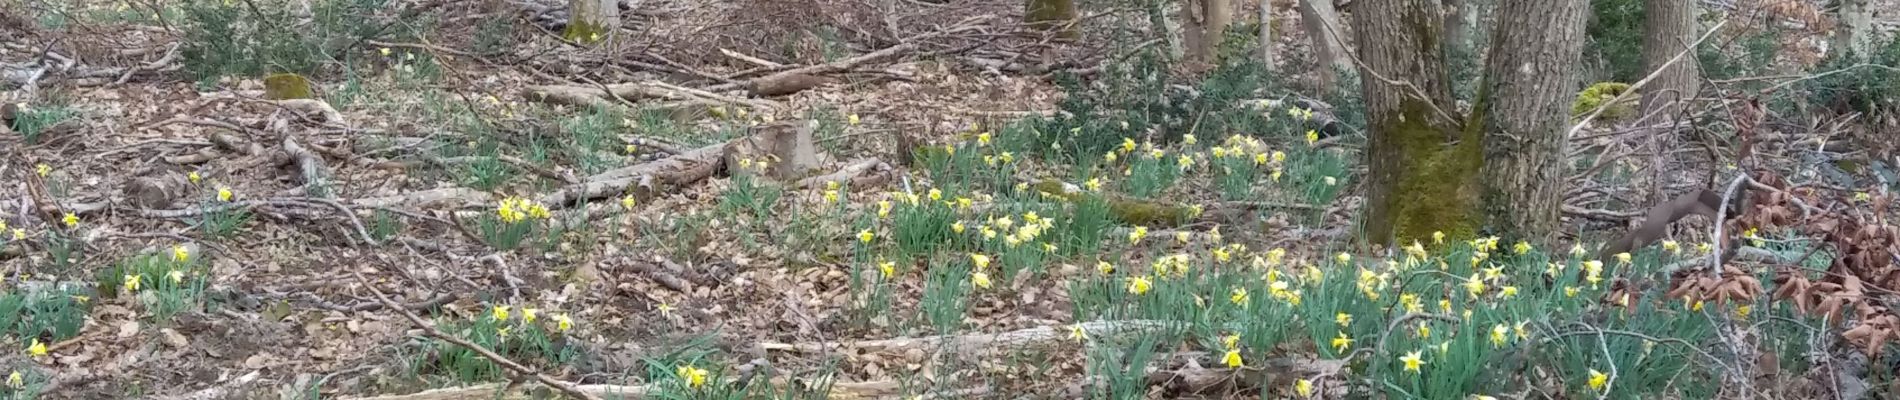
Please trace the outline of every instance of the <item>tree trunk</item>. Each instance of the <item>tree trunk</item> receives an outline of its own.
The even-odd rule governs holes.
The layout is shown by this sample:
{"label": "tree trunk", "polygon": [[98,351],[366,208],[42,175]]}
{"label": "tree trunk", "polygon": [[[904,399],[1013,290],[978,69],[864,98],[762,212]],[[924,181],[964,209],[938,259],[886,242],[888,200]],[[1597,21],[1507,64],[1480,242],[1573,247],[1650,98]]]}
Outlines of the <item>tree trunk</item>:
{"label": "tree trunk", "polygon": [[1203,7],[1206,0],[1182,0],[1179,15],[1183,47],[1183,59],[1192,62],[1203,62],[1208,54],[1208,46],[1205,40]]}
{"label": "tree trunk", "polygon": [[1203,7],[1202,13],[1205,17],[1203,27],[1203,44],[1206,48],[1204,62],[1213,62],[1219,54],[1219,50],[1224,42],[1226,29],[1230,26],[1234,18],[1235,4],[1234,0],[1198,0]]}
{"label": "tree trunk", "polygon": [[1338,72],[1354,70],[1344,39],[1346,25],[1342,24],[1331,0],[1299,0],[1299,11],[1306,36],[1311,40],[1316,63],[1318,88],[1316,90],[1323,93],[1330,93]]}
{"label": "tree trunk", "polygon": [[1589,0],[1505,0],[1498,13],[1477,102],[1470,123],[1479,125],[1484,133],[1483,214],[1492,233],[1514,242],[1518,240],[1547,241],[1548,235],[1559,230],[1562,197],[1566,190],[1565,137],[1569,104],[1577,91],[1576,68],[1580,61]]}
{"label": "tree trunk", "polygon": [[1057,33],[1058,37],[1067,38],[1073,38],[1077,37],[1077,32],[1071,24],[1077,17],[1077,11],[1073,0],[1028,0],[1025,9],[1025,22],[1033,28],[1047,31],[1061,29]]}
{"label": "tree trunk", "polygon": [[620,27],[618,0],[570,0],[569,11],[570,18],[562,36],[571,41],[586,43],[597,42],[608,39]]}
{"label": "tree trunk", "polygon": [[[1644,12],[1645,22],[1641,55],[1644,72],[1654,72],[1676,55],[1688,49],[1688,45],[1696,39],[1695,18],[1699,11],[1696,0],[1645,0]],[[1644,117],[1656,113],[1663,114],[1654,118],[1672,119],[1680,110],[1683,102],[1694,97],[1699,90],[1700,76],[1693,58],[1686,58],[1663,70],[1643,91],[1640,104]]]}
{"label": "tree trunk", "polygon": [[1273,34],[1274,28],[1272,16],[1272,0],[1261,0],[1260,5],[1257,56],[1265,69],[1273,72],[1276,61]]}
{"label": "tree trunk", "polygon": [[1849,51],[1860,61],[1866,60],[1873,52],[1876,33],[1873,22],[1873,14],[1868,5],[1868,0],[1841,0],[1838,19],[1842,23],[1835,33],[1830,44],[1830,51],[1844,52]]}
{"label": "tree trunk", "polygon": [[1387,245],[1427,239],[1439,230],[1456,237],[1471,237],[1475,232],[1476,178],[1483,163],[1479,131],[1466,129],[1455,115],[1441,35],[1444,18],[1436,0],[1358,0],[1353,14],[1359,58],[1365,65],[1360,77],[1369,120],[1369,210],[1366,221],[1367,243]]}

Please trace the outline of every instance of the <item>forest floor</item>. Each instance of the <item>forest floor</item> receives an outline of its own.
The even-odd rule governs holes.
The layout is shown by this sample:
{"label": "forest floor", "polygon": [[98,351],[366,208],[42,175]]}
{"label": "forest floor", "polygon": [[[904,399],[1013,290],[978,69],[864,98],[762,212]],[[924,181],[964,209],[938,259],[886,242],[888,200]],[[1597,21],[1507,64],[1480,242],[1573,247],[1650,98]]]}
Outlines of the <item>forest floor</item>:
{"label": "forest floor", "polygon": [[[0,274],[0,350],[0,373],[20,372],[24,383],[5,392],[49,398],[332,398],[430,399],[553,396],[537,375],[604,398],[732,398],[732,392],[774,398],[1088,397],[1107,382],[1136,382],[1148,397],[1293,395],[1295,376],[1336,389],[1343,362],[1305,332],[1264,334],[1272,320],[1203,321],[1300,298],[1272,285],[1277,276],[1401,259],[1350,247],[1363,191],[1357,134],[1314,139],[1287,89],[1237,94],[1222,109],[1258,120],[1259,132],[1163,132],[1161,120],[1068,121],[1057,111],[1069,96],[1048,69],[1103,75],[1132,41],[1141,9],[1089,10],[1082,41],[1058,41],[1017,26],[1021,2],[646,1],[607,42],[569,41],[546,25],[563,17],[556,4],[420,1],[329,19],[305,9],[296,27],[324,56],[309,78],[315,101],[272,100],[277,84],[254,77],[195,80],[201,62],[265,63],[263,55],[193,55],[191,42],[256,43],[192,36],[186,2],[73,2],[0,11],[0,65],[71,64],[0,97],[49,124],[0,138]],[[1192,307],[1215,310],[1183,317],[1211,324],[1126,371],[1105,371],[1098,340]],[[1226,274],[1168,288],[1140,273],[1186,268],[1189,253],[1198,267],[1268,280],[1236,286]],[[1113,159],[1066,156],[1055,137],[1076,132],[1110,135]],[[1590,240],[1640,214],[1638,206],[1568,222]],[[1232,331],[1251,344],[1246,368],[1227,368],[1217,340]],[[1287,26],[1276,53],[1306,55],[1304,36]],[[789,94],[760,95],[760,82],[792,84]],[[198,8],[242,12],[250,0]],[[1289,4],[1278,4],[1275,19],[1298,22]],[[487,355],[433,334],[492,349]]]}

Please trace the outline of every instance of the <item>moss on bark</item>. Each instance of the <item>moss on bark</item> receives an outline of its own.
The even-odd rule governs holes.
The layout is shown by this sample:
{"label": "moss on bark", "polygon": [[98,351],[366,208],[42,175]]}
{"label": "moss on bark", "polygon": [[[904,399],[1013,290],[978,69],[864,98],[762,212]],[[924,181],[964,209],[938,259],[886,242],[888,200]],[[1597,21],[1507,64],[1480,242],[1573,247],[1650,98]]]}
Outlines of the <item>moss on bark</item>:
{"label": "moss on bark", "polygon": [[[1406,99],[1401,104],[1402,113],[1398,117],[1379,121],[1377,129],[1391,136],[1392,144],[1401,148],[1395,183],[1387,198],[1395,243],[1409,243],[1415,240],[1429,241],[1435,231],[1454,238],[1474,237],[1477,230],[1477,175],[1483,163],[1480,131],[1475,129],[1433,125],[1432,121],[1443,119],[1432,117],[1432,107],[1417,99]],[[1483,115],[1472,115],[1470,121],[1482,121]]]}

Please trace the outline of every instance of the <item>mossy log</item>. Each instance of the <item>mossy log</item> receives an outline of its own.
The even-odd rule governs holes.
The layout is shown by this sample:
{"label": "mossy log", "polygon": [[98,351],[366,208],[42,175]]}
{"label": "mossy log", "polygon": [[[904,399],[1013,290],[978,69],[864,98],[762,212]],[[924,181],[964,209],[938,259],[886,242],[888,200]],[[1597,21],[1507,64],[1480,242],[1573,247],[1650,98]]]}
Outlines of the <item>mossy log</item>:
{"label": "mossy log", "polygon": [[[1193,221],[1198,215],[1194,207],[1158,201],[1131,198],[1119,195],[1109,194],[1102,198],[1108,203],[1111,215],[1123,223],[1138,226],[1161,227],[1163,228],[1183,225]],[[1066,183],[1054,180],[1042,180],[1033,185],[1034,190],[1072,202],[1081,199],[1085,194],[1082,190]]]}
{"label": "mossy log", "polygon": [[1034,28],[1047,31],[1057,30],[1058,37],[1067,38],[1074,38],[1078,36],[1077,32],[1071,24],[1077,17],[1077,10],[1073,0],[1028,0],[1025,9],[1025,23]]}
{"label": "mossy log", "polygon": [[264,79],[266,98],[273,100],[302,99],[310,99],[314,98],[310,82],[303,76],[292,73],[271,74]]}

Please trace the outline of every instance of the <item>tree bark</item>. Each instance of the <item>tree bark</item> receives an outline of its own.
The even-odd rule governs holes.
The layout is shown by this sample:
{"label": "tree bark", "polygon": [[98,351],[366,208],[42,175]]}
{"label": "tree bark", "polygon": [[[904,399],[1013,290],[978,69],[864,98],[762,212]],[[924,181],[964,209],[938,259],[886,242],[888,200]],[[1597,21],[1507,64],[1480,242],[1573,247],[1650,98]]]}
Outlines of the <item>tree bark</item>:
{"label": "tree bark", "polygon": [[1342,24],[1333,4],[1333,0],[1299,0],[1299,11],[1306,36],[1313,42],[1311,44],[1316,63],[1316,72],[1319,92],[1331,92],[1338,71],[1351,71],[1355,68],[1350,58],[1349,51],[1342,35],[1346,34],[1346,25]]}
{"label": "tree bark", "polygon": [[1219,51],[1224,42],[1226,29],[1230,26],[1234,18],[1235,4],[1234,0],[1200,0],[1205,18],[1203,26],[1203,43],[1207,50],[1206,57],[1202,62],[1214,62],[1219,55]]}
{"label": "tree bark", "polygon": [[1360,0],[1353,13],[1359,58],[1365,65],[1360,78],[1369,120],[1368,183],[1369,212],[1366,221],[1367,242],[1386,246],[1426,238],[1439,231],[1462,238],[1475,234],[1475,225],[1469,216],[1475,211],[1477,177],[1483,161],[1478,131],[1470,130],[1451,113],[1455,112],[1441,35],[1444,17],[1436,0]]}
{"label": "tree bark", "polygon": [[1057,33],[1058,37],[1067,38],[1075,38],[1078,32],[1069,24],[1077,18],[1077,11],[1073,0],[1028,0],[1025,9],[1025,22],[1034,28],[1047,31],[1060,29]]}
{"label": "tree bark", "polygon": [[571,41],[586,43],[591,43],[609,39],[614,32],[618,30],[620,24],[618,0],[570,0],[569,9],[570,18],[562,36]]}
{"label": "tree bark", "polygon": [[1276,61],[1276,55],[1273,48],[1274,44],[1273,34],[1274,30],[1272,15],[1272,0],[1261,0],[1260,2],[1257,56],[1265,69],[1273,72]]}
{"label": "tree bark", "polygon": [[1470,123],[1481,125],[1484,135],[1483,214],[1492,233],[1514,242],[1518,240],[1547,241],[1547,235],[1559,230],[1562,195],[1566,192],[1565,137],[1569,104],[1577,90],[1576,67],[1580,61],[1589,4],[1587,0],[1505,0],[1498,12],[1478,99]]}
{"label": "tree bark", "polygon": [[[1687,50],[1690,43],[1696,40],[1695,18],[1699,12],[1696,0],[1645,0],[1645,23],[1641,57],[1645,72],[1655,72],[1677,54]],[[1641,115],[1660,114],[1657,118],[1672,119],[1681,109],[1681,104],[1696,95],[1700,86],[1699,70],[1691,58],[1676,63],[1663,70],[1645,89],[1640,101]]]}
{"label": "tree bark", "polygon": [[1208,46],[1204,32],[1205,22],[1203,12],[1206,0],[1182,0],[1179,15],[1184,48],[1183,59],[1193,62],[1204,62],[1209,54]]}

